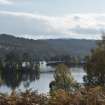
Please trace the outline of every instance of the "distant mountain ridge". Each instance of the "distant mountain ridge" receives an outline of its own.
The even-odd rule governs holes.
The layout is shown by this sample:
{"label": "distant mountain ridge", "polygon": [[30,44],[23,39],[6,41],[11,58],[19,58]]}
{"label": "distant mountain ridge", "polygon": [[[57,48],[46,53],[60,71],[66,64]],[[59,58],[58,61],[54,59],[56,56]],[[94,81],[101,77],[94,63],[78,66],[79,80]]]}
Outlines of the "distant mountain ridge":
{"label": "distant mountain ridge", "polygon": [[8,53],[9,52],[13,51],[17,53],[22,54],[26,52],[33,56],[36,56],[41,58],[54,56],[59,55],[66,55],[79,56],[83,57],[87,55],[90,51],[92,49],[96,47],[96,40],[92,40],[78,39],[54,39],[38,40],[28,39],[15,37],[11,35],[3,34],[1,34],[0,37],[0,55],[1,57]]}

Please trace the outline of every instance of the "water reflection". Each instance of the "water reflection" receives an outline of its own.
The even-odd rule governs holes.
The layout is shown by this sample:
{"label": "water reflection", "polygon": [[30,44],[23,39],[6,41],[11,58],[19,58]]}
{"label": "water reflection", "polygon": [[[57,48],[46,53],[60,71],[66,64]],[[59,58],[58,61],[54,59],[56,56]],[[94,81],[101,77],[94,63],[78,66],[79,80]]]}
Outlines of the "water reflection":
{"label": "water reflection", "polygon": [[[33,90],[38,90],[38,92],[45,93],[47,93],[49,90],[49,83],[54,79],[53,76],[53,72],[48,72],[46,71],[51,71],[52,69],[47,66],[45,67],[47,68],[42,68],[41,73],[40,73],[36,70],[37,71],[29,70],[13,70],[9,71],[5,69],[6,70],[3,70],[0,74],[0,82],[1,80],[0,92],[5,93],[10,93],[12,89],[16,89],[18,91],[19,89],[23,91],[27,89],[27,88],[29,89],[31,88]],[[83,79],[82,79],[85,74],[86,74],[83,69],[82,67],[72,67],[74,68],[70,68],[71,73],[76,81],[82,83],[83,81]],[[43,74],[42,72],[43,70]]]}
{"label": "water reflection", "polygon": [[24,86],[27,88],[30,84],[31,82],[39,79],[40,77],[40,73],[35,71],[30,71],[16,70],[8,70],[4,69],[1,73],[1,78],[0,76],[1,80],[2,82],[3,80],[3,82],[2,86],[4,84],[8,87],[12,89],[16,89],[14,88],[19,87],[20,83],[23,81],[24,82]]}

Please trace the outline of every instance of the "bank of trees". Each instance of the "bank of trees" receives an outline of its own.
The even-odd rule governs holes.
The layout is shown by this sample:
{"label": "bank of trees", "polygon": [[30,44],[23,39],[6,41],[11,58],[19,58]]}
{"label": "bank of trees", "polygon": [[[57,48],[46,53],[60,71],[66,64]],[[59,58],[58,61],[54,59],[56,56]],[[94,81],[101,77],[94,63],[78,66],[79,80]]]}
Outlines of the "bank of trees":
{"label": "bank of trees", "polygon": [[[22,81],[33,81],[37,79],[39,79],[40,75],[40,71],[39,64],[37,63],[34,64],[32,58],[31,60],[31,56],[27,53],[24,53],[22,57],[18,54],[15,52],[8,52],[10,53],[6,54],[4,58],[0,60],[0,85],[2,80],[3,82],[4,83],[9,87],[12,89],[14,89],[19,86]],[[24,64],[25,64],[25,66],[21,66]],[[26,65],[27,64],[29,65]]]}
{"label": "bank of trees", "polygon": [[[4,57],[0,59],[0,69],[2,69],[2,67],[7,70],[21,70],[23,68],[30,70],[34,70],[38,71],[40,69],[38,69],[39,63],[39,61],[35,61],[34,59],[35,58],[30,55],[31,54],[25,53],[22,54],[24,55],[20,55],[16,52],[12,51],[8,53],[4,56]],[[36,70],[37,68],[38,70]]]}
{"label": "bank of trees", "polygon": [[90,55],[86,57],[86,63],[84,67],[85,70],[87,74],[84,78],[84,83],[85,81],[86,85],[98,86],[97,85],[105,86],[105,38],[104,35],[101,41],[98,41],[97,48],[91,51]]}

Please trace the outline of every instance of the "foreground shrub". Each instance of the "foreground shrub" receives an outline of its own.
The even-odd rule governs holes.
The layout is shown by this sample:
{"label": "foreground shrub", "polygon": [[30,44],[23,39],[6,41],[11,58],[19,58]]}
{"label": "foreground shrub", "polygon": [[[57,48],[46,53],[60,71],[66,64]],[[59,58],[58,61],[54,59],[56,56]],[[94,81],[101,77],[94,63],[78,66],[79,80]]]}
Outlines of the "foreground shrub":
{"label": "foreground shrub", "polygon": [[69,104],[71,101],[71,97],[69,97],[68,93],[63,90],[60,89],[60,90],[55,91],[51,97],[49,99],[49,105],[69,105]]}
{"label": "foreground shrub", "polygon": [[71,93],[61,89],[59,89],[53,92],[54,93],[48,96],[48,95],[39,94],[36,92],[32,92],[28,90],[25,92],[16,93],[14,90],[11,94],[12,95],[7,96],[3,95],[0,95],[0,105],[105,105],[105,88],[103,88],[99,86],[97,87],[90,87],[82,88],[78,90],[73,93],[71,91]]}
{"label": "foreground shrub", "polygon": [[59,89],[61,90],[58,90],[54,93],[52,95],[49,99],[49,105],[105,105],[105,89],[99,86],[95,87],[90,87],[82,88],[79,90],[73,93],[67,93],[66,91]]}
{"label": "foreground shrub", "polygon": [[36,92],[32,92],[28,90],[25,91],[27,92],[22,93],[24,92],[22,92],[18,94],[17,94],[13,91],[10,96],[0,96],[0,105],[47,105],[47,99],[48,101],[47,96],[42,95],[44,94],[39,94]]}

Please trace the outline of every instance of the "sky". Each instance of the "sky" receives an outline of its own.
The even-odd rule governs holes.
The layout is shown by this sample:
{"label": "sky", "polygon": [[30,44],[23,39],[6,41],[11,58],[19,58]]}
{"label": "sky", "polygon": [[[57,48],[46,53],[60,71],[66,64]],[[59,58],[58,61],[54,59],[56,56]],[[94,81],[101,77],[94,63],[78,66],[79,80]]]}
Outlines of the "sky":
{"label": "sky", "polygon": [[9,34],[15,35],[15,36],[28,38],[35,39],[47,39],[66,38],[71,38],[90,39],[100,39],[102,35],[102,31],[103,33],[105,30],[105,0],[0,0],[0,34],[4,33]]}

